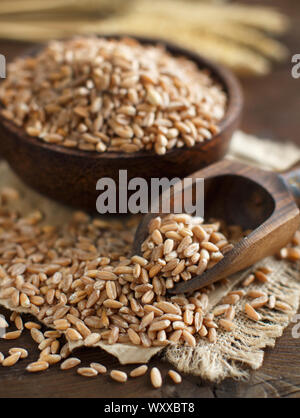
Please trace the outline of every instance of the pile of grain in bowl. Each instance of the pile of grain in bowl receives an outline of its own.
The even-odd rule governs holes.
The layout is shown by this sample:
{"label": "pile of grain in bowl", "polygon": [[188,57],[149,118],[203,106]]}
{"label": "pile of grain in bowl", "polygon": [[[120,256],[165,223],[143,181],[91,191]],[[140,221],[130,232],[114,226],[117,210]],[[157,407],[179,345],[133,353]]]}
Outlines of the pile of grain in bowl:
{"label": "pile of grain in bowl", "polygon": [[135,40],[126,38],[119,40],[93,37],[51,42],[35,56],[18,58],[8,66],[7,79],[0,84],[0,98],[2,105],[1,114],[26,131],[28,135],[39,138],[43,141],[81,150],[102,152],[111,151],[130,153],[146,150],[162,155],[174,147],[193,146],[197,143],[209,140],[219,131],[218,124],[224,116],[226,105],[226,95],[221,86],[212,78],[207,69],[199,69],[195,63],[184,57],[176,57],[167,52],[164,47],[157,45],[143,45]]}

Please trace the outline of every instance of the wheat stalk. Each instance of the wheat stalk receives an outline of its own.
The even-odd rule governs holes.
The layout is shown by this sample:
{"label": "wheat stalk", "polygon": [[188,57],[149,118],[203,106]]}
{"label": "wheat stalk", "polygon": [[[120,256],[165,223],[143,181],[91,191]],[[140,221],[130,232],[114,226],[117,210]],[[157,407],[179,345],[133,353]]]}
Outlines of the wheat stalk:
{"label": "wheat stalk", "polygon": [[235,4],[229,4],[222,1],[194,0],[87,0],[79,2],[74,0],[53,0],[49,2],[37,0],[2,0],[0,4],[0,37],[12,39],[19,39],[31,41],[43,41],[53,38],[61,38],[78,34],[113,33],[135,34],[160,37],[172,40],[183,45],[194,49],[232,68],[235,72],[262,74],[269,72],[271,67],[271,60],[282,60],[286,55],[288,50],[278,41],[271,38],[270,34],[280,34],[288,28],[288,19],[280,13],[272,8]]}
{"label": "wheat stalk", "polygon": [[41,0],[1,0],[0,9],[0,15],[5,16],[12,14],[22,15],[25,13],[29,13],[33,14],[38,13],[59,13],[63,12],[66,14],[73,12],[84,15],[88,14],[97,13],[109,10],[115,11],[126,8],[130,5],[131,1],[129,0],[86,0],[82,1],[72,0],[53,0],[49,1]]}

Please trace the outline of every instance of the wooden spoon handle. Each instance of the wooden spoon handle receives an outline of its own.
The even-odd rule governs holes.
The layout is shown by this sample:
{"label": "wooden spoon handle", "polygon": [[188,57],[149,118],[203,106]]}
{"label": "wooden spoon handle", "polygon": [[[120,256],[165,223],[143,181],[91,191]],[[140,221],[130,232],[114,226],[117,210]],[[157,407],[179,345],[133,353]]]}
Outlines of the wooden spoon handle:
{"label": "wooden spoon handle", "polygon": [[295,169],[285,173],[281,174],[281,177],[287,187],[293,195],[299,207],[300,207],[300,169],[299,167]]}

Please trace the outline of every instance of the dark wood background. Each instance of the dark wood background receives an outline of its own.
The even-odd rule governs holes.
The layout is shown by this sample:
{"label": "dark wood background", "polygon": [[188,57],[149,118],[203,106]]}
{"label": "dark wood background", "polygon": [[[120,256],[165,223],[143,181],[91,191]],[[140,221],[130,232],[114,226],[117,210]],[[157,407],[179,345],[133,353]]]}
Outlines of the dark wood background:
{"label": "dark wood background", "polygon": [[[275,348],[266,350],[263,367],[252,373],[249,381],[243,383],[228,379],[219,384],[211,384],[191,376],[184,376],[182,385],[174,386],[167,377],[162,389],[156,390],[151,387],[148,376],[130,380],[124,385],[113,382],[108,376],[100,376],[90,379],[76,375],[75,369],[63,373],[58,366],[52,366],[48,371],[38,374],[30,374],[25,371],[26,364],[37,359],[38,353],[28,332],[24,332],[21,338],[15,342],[1,340],[0,351],[7,354],[9,348],[16,345],[27,348],[30,354],[28,359],[22,361],[12,368],[0,367],[0,397],[131,397],[170,397],[174,398],[201,397],[300,397],[300,340],[292,338],[292,324],[285,331],[283,336],[277,340]],[[290,56],[287,62],[277,65],[270,75],[260,78],[246,78],[242,80],[245,96],[245,105],[242,130],[279,141],[292,141],[300,145],[300,79],[296,80],[291,77],[291,56],[300,52],[300,4],[298,0],[264,0],[260,1],[248,0],[242,3],[261,4],[275,6],[291,17],[291,30],[282,38],[290,51]],[[102,351],[91,349],[83,349],[77,354],[82,360],[82,365],[88,365],[92,361],[97,361],[106,365],[109,369],[118,367],[118,360]],[[23,50],[29,44],[0,40],[0,52],[9,59]],[[165,376],[170,366],[155,358],[149,366],[158,365]],[[119,367],[125,371],[131,370],[132,366]],[[7,311],[0,309],[0,313],[9,316]]]}

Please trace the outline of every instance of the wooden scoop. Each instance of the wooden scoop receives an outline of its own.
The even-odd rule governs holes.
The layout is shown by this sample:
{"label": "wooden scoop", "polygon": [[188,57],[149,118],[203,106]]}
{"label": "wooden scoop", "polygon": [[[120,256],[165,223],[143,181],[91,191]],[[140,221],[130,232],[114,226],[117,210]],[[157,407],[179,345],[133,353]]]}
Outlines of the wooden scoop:
{"label": "wooden scoop", "polygon": [[[223,160],[219,162],[192,174],[191,179],[204,178],[205,198],[204,202],[205,210],[205,219],[214,218],[222,219],[229,225],[239,225],[245,230],[249,229],[253,230],[249,235],[242,239],[213,267],[202,274],[189,280],[177,283],[174,288],[168,290],[170,294],[192,292],[227,277],[252,265],[265,257],[273,254],[289,242],[300,224],[300,213],[294,198],[300,198],[300,169],[288,173],[279,175],[273,172],[269,172],[230,160]],[[145,216],[139,225],[135,236],[134,247],[135,253],[141,253],[141,245],[148,235],[148,225],[151,219],[159,215],[151,213]],[[182,193],[174,192],[170,199],[171,212],[175,202],[182,198]],[[165,197],[163,193],[161,200]]]}

